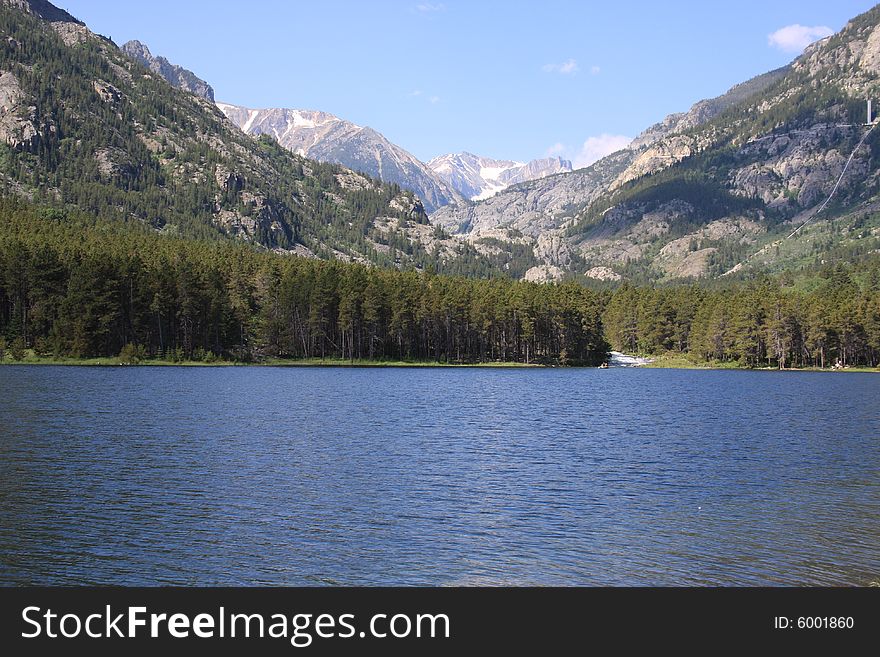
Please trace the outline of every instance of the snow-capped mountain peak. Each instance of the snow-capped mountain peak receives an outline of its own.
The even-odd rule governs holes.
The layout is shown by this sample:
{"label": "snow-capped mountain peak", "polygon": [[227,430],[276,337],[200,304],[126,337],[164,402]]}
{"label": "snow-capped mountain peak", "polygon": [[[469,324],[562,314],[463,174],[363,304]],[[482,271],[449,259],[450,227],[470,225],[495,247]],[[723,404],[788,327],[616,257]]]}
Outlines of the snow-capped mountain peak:
{"label": "snow-capped mountain peak", "polygon": [[283,146],[300,155],[321,161],[334,162],[413,191],[420,197],[426,210],[431,211],[449,203],[462,202],[461,196],[428,167],[405,150],[387,140],[382,134],[368,127],[361,126],[322,111],[282,108],[254,109],[218,102],[217,106],[230,120],[245,132],[252,135],[267,134],[272,136]]}
{"label": "snow-capped mountain peak", "polygon": [[476,201],[488,198],[514,184],[572,170],[572,166],[569,161],[556,157],[533,160],[527,163],[507,160],[498,160],[479,156],[466,152],[443,155],[429,161],[428,165],[437,175],[467,198]]}

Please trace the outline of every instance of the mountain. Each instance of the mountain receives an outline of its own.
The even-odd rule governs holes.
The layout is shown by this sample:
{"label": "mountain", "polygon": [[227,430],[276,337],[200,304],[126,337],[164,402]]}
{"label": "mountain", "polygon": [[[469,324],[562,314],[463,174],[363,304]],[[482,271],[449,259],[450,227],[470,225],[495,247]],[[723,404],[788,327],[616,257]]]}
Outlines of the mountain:
{"label": "mountain", "polygon": [[[620,273],[636,273],[659,279],[729,275],[743,271],[776,271],[834,259],[859,257],[877,248],[877,205],[880,134],[865,126],[865,99],[876,97],[880,86],[880,8],[875,8],[851,21],[839,34],[813,44],[789,66],[732,89],[707,120],[652,141],[594,203],[576,209],[565,233],[571,248],[587,265],[616,266]],[[796,228],[809,219],[809,228],[789,239]],[[833,205],[824,206],[834,192]],[[812,218],[821,208],[825,214]]]}
{"label": "mountain", "polygon": [[699,126],[716,117],[726,110],[739,104],[760,93],[789,73],[791,66],[784,66],[736,85],[720,96],[710,99],[698,101],[686,112],[670,114],[660,122],[648,128],[631,142],[627,149],[638,151],[664,138]]}
{"label": "mountain", "polygon": [[410,193],[338,165],[317,162],[289,152],[268,135],[255,138],[243,133],[207,98],[173,87],[166,79],[66,13],[41,0],[0,0],[0,195],[20,197],[63,218],[69,212],[132,223],[160,233],[209,240],[234,239],[263,248],[313,257],[367,262],[386,267],[430,267],[439,272],[466,274],[497,274],[507,255],[495,256],[496,266],[471,246],[431,228],[421,202]]}
{"label": "mountain", "polygon": [[216,103],[229,119],[246,133],[252,135],[270,135],[282,145],[297,154],[320,161],[336,163],[414,192],[420,199],[428,212],[445,205],[463,201],[461,195],[436,175],[430,168],[403,149],[387,140],[382,134],[368,127],[363,127],[324,112],[316,111],[278,108],[258,110],[224,103]]}
{"label": "mountain", "polygon": [[177,65],[170,63],[166,58],[153,56],[146,45],[136,40],[130,40],[120,48],[126,54],[141,63],[155,73],[162,76],[173,86],[214,102],[214,90],[208,83],[198,77],[192,72]]}
{"label": "mountain", "polygon": [[[581,170],[515,185],[489,199],[464,206],[442,208],[431,215],[431,221],[475,243],[491,237],[503,249],[506,243],[529,249],[539,263],[526,275],[537,280],[576,275],[602,279],[665,280],[783,270],[843,257],[860,257],[878,249],[880,232],[880,131],[867,132],[865,100],[880,96],[880,7],[853,19],[840,33],[812,45],[790,65],[751,79],[719,97],[697,103],[686,113],[672,115],[643,132],[627,148]],[[788,237],[804,220],[809,223],[792,237]]]}
{"label": "mountain", "polygon": [[[444,159],[450,169],[468,164],[470,191],[481,193],[487,180],[511,185],[491,198],[475,202],[465,199],[432,170],[373,131],[323,113],[292,110],[253,110],[220,104],[178,88],[63,11],[41,0],[0,0],[0,193],[22,197],[39,206],[134,222],[156,231],[208,239],[238,239],[265,248],[310,256],[479,276],[502,275],[536,281],[561,279],[654,282],[703,277],[739,277],[870,256],[880,251],[880,131],[866,125],[865,99],[880,100],[880,6],[854,19],[839,33],[812,45],[789,66],[764,74],[646,129],[630,146],[585,168],[514,183],[515,163],[495,162],[465,154]],[[406,180],[431,200],[429,207],[456,200],[426,216],[425,204],[399,182],[382,183],[370,175]],[[317,160],[344,161],[365,173]],[[528,177],[541,168],[523,169]]]}
{"label": "mountain", "polygon": [[554,171],[530,179],[509,182],[512,188],[474,205],[446,208],[432,215],[432,221],[456,233],[480,233],[509,227],[536,237],[547,230],[559,227],[574,216],[573,209],[588,205],[602,194],[628,181],[661,169],[675,158],[682,159],[684,152],[675,137],[704,124],[730,108],[767,88],[786,74],[788,67],[784,67],[735,86],[721,96],[695,103],[688,112],[671,114],[636,137],[625,149],[601,159],[588,167],[563,175],[541,180]]}
{"label": "mountain", "polygon": [[492,196],[513,184],[541,178],[558,173],[572,171],[571,162],[555,157],[533,160],[526,163],[480,157],[467,152],[443,155],[428,161],[428,166],[448,184],[467,198],[473,201],[482,200]]}

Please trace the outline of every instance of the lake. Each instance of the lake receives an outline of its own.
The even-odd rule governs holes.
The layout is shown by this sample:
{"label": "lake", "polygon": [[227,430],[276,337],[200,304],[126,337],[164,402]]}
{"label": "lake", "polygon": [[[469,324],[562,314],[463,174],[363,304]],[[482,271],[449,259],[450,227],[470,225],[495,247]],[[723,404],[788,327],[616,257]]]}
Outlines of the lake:
{"label": "lake", "polygon": [[880,580],[880,377],[875,374],[634,369],[350,368],[105,368],[4,366],[0,368],[0,580],[1,584],[354,585],[866,585]]}

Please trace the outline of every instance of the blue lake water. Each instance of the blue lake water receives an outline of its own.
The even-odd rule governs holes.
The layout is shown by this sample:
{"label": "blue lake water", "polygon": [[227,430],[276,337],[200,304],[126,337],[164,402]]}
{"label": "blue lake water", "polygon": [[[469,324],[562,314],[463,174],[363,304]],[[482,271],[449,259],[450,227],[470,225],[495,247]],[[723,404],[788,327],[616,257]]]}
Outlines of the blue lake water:
{"label": "blue lake water", "polygon": [[614,369],[270,368],[101,368],[0,366],[0,584],[360,585],[864,585],[880,581],[880,376],[872,374]]}

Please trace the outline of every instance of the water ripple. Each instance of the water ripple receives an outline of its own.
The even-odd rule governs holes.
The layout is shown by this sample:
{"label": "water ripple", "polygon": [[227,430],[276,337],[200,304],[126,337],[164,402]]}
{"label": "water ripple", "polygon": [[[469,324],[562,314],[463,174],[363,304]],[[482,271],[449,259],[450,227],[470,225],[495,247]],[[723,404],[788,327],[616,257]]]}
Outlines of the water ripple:
{"label": "water ripple", "polygon": [[880,376],[860,375],[640,370],[522,370],[185,368],[0,368],[0,584],[359,585],[363,584],[814,585],[866,584],[880,578]]}

